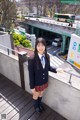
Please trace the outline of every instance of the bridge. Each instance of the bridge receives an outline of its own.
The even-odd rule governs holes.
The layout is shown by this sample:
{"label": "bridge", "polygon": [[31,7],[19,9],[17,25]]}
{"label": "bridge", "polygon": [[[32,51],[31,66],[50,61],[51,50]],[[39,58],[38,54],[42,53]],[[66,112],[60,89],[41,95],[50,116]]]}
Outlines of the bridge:
{"label": "bridge", "polygon": [[71,34],[75,32],[76,28],[75,24],[73,27],[69,27],[68,25],[69,23],[58,22],[54,20],[50,19],[38,18],[33,18],[25,17],[25,22],[24,23],[28,25],[32,26],[32,35],[34,31],[34,27],[38,28],[52,32],[63,35],[67,36],[71,36]]}
{"label": "bridge", "polygon": [[[72,34],[76,32],[76,28],[77,24],[75,22],[71,28],[69,25],[69,23],[58,22],[52,19],[40,18],[35,18],[25,17],[24,25],[28,28],[26,29],[30,29],[31,34],[36,34],[37,38],[41,30],[41,34],[39,35],[43,36],[43,31],[48,31],[62,36],[62,41],[61,52],[64,53],[65,53],[66,49],[68,49],[71,35]],[[68,44],[67,46],[66,44],[66,39]]]}

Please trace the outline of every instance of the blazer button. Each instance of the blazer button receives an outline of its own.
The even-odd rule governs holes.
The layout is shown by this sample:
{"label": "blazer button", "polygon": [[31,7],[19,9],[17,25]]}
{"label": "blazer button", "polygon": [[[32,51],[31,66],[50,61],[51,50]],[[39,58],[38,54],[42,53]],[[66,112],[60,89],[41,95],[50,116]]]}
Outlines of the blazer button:
{"label": "blazer button", "polygon": [[45,79],[44,77],[43,79]]}
{"label": "blazer button", "polygon": [[43,75],[45,75],[44,72]]}

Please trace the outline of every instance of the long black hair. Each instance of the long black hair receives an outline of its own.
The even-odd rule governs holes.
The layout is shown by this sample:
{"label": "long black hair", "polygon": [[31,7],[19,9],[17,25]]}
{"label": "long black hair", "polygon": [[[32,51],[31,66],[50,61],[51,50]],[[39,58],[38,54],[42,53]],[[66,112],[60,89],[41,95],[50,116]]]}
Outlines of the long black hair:
{"label": "long black hair", "polygon": [[[37,46],[40,42],[41,43],[45,46],[45,50],[44,53],[46,58],[49,59],[49,55],[47,53],[47,48],[45,39],[40,37],[40,38],[37,39],[35,44],[34,57],[38,58],[35,56],[38,56]],[[36,61],[38,70],[39,69],[38,62],[37,58]]]}
{"label": "long black hair", "polygon": [[40,38],[37,39],[35,45],[34,55],[36,56],[38,54],[37,47],[38,44],[41,43],[45,46],[45,50],[44,53],[47,58],[47,48],[45,39],[40,37]]}

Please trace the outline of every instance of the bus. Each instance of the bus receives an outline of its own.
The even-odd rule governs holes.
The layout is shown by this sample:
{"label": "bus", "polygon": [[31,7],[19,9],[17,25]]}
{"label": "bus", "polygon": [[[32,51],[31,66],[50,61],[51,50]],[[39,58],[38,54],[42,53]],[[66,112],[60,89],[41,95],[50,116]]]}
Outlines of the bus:
{"label": "bus", "polygon": [[69,22],[73,23],[75,20],[75,15],[73,14],[65,14],[55,13],[54,18],[56,20],[62,22],[66,22],[71,23]]}

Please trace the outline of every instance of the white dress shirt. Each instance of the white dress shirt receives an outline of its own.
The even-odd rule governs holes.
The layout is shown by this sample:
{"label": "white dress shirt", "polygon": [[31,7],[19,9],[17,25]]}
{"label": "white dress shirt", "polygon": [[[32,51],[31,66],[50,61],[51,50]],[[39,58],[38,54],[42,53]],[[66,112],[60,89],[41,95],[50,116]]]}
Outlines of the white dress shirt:
{"label": "white dress shirt", "polygon": [[[45,68],[45,55],[44,54],[42,55],[38,53],[39,58],[40,58],[43,69]],[[43,56],[43,60],[42,58]]]}

